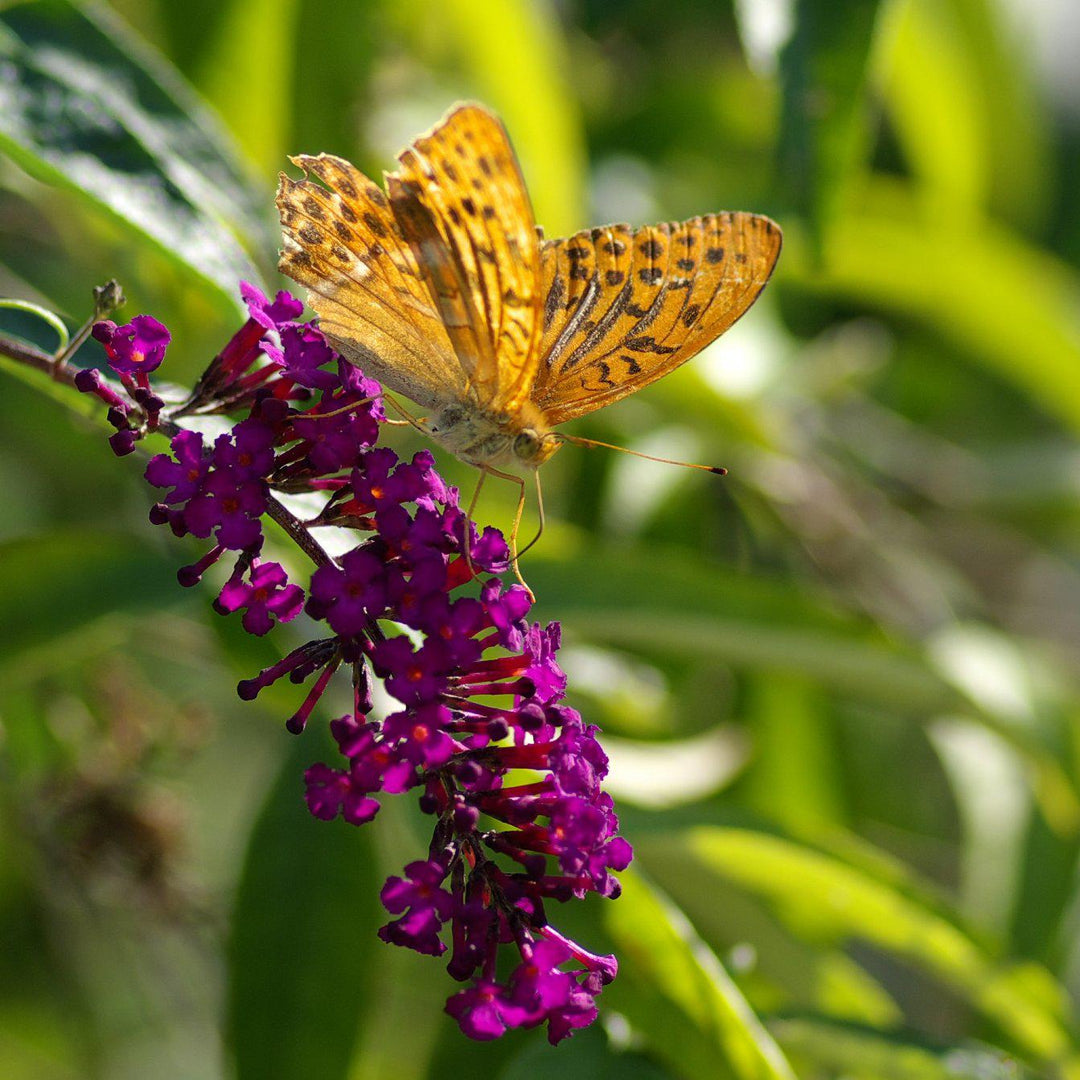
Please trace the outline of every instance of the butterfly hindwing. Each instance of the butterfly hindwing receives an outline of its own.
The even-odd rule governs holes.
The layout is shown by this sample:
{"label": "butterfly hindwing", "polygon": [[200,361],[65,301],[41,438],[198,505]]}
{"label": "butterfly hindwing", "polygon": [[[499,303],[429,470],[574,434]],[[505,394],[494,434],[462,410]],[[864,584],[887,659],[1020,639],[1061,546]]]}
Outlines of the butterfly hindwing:
{"label": "butterfly hindwing", "polygon": [[457,106],[431,133],[415,140],[399,157],[400,168],[387,177],[395,212],[419,262],[427,266],[434,294],[456,352],[469,381],[470,395],[481,408],[513,416],[528,398],[536,366],[539,331],[539,247],[531,206],[514,153],[500,121],[477,104]]}
{"label": "butterfly hindwing", "polygon": [[748,309],[770,276],[781,246],[780,228],[764,216],[746,213],[723,213],[633,230],[623,224],[587,230],[565,239],[546,241],[541,245],[543,312],[544,316],[541,358],[531,398],[553,426],[622,399],[681,365],[725,331]]}
{"label": "butterfly hindwing", "polygon": [[323,154],[316,157],[301,156],[291,160],[326,185],[281,176],[277,200],[285,240],[279,268],[309,289],[309,303],[319,318],[321,328],[342,353],[379,381],[432,411],[450,397],[464,393],[464,377],[413,253],[392,214],[386,195],[357,169],[342,159]]}

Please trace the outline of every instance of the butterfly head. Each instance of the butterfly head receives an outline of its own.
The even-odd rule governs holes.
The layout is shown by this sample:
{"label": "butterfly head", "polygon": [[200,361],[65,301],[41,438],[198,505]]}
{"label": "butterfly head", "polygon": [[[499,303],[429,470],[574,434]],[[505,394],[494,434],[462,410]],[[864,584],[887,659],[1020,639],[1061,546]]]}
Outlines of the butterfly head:
{"label": "butterfly head", "polygon": [[552,431],[542,432],[532,428],[525,428],[516,435],[513,442],[513,454],[520,464],[535,468],[547,461],[562,444],[562,439]]}

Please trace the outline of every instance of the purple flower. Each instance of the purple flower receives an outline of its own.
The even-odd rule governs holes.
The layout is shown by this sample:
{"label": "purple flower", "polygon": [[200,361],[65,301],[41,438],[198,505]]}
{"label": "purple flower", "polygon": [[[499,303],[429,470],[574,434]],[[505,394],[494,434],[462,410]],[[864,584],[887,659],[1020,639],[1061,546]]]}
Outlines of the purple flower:
{"label": "purple flower", "polygon": [[265,486],[260,482],[236,478],[226,471],[217,470],[209,474],[198,492],[189,502],[183,514],[184,524],[193,535],[204,538],[215,532],[218,543],[232,551],[253,548],[262,537],[260,519],[266,508]]}
{"label": "purple flower", "polygon": [[273,472],[275,433],[270,426],[255,418],[250,418],[234,426],[230,435],[222,435],[214,442],[213,463],[216,470],[223,471],[228,470],[236,483],[261,479]]}
{"label": "purple flower", "polygon": [[[506,540],[494,527],[477,532],[425,450],[405,462],[379,442],[382,389],[337,355],[314,324],[299,322],[303,305],[285,291],[270,300],[247,282],[240,288],[251,316],[208,366],[188,400],[169,411],[146,376],[163,359],[169,332],[149,316],[94,327],[121,381],[82,372],[78,386],[108,407],[115,451],[125,452],[157,425],[171,434],[171,454],[158,454],[146,467],[146,480],[165,491],[150,520],[208,542],[207,549],[177,575],[188,586],[232,551],[235,567],[214,603],[219,613],[241,612],[244,630],[260,637],[304,610],[319,627],[315,636],[237,687],[246,701],[283,678],[307,687],[285,727],[302,733],[327,689],[345,673],[351,679],[352,709],[330,722],[341,765],[314,764],[304,772],[305,800],[314,817],[362,826],[376,817],[385,796],[414,791],[433,824],[426,856],[387,881],[380,896],[392,919],[378,931],[382,940],[430,955],[449,953],[448,972],[471,984],[448,1000],[446,1010],[472,1039],[495,1039],[509,1028],[545,1025],[554,1043],[596,1019],[596,997],[617,972],[614,957],[595,956],[553,929],[547,908],[585,895],[618,896],[617,873],[633,855],[602,784],[609,765],[595,728],[562,703],[568,681],[557,660],[560,626],[528,623],[532,602],[528,590],[499,580],[510,560]],[[278,563],[259,560],[267,511],[316,563],[307,596]],[[210,445],[177,422],[188,414],[233,415],[233,426]],[[319,540],[326,524],[360,532],[354,547],[332,559]],[[321,499],[311,518],[301,523],[277,497],[279,492]],[[397,703],[381,721],[370,720],[376,676]]]}
{"label": "purple flower", "polygon": [[95,323],[92,332],[93,337],[104,345],[110,367],[121,376],[136,376],[144,378],[157,368],[164,359],[166,350],[171,340],[171,335],[165,326],[151,316],[139,315],[126,325],[120,327],[108,320]]}
{"label": "purple flower", "polygon": [[209,469],[210,461],[203,448],[203,439],[201,433],[189,430],[182,430],[170,442],[174,457],[163,454],[157,455],[150,460],[145,471],[145,478],[152,485],[161,488],[171,487],[172,491],[166,495],[164,501],[170,504],[186,502],[199,491]]}
{"label": "purple flower", "polygon": [[397,750],[401,757],[424,769],[436,769],[446,764],[456,750],[454,740],[447,734],[446,729],[452,718],[450,710],[443,705],[428,703],[412,710],[393,714],[383,722],[383,731],[389,742],[399,742]]}
{"label": "purple flower", "polygon": [[227,582],[218,597],[215,606],[224,615],[243,609],[242,625],[247,632],[257,636],[264,636],[276,622],[289,622],[301,612],[304,599],[303,590],[297,585],[288,583],[285,571],[277,562],[265,562],[252,565],[248,583],[236,574]]}
{"label": "purple flower", "polygon": [[313,617],[326,619],[335,633],[346,636],[360,633],[366,628],[373,613],[381,613],[386,603],[383,561],[371,550],[358,548],[344,554],[339,567],[331,563],[318,568],[312,576],[308,608]]}
{"label": "purple flower", "polygon": [[270,301],[257,287],[250,283],[242,281],[240,285],[241,295],[248,308],[251,318],[266,330],[280,330],[299,317],[303,310],[303,303],[284,290],[278,292],[274,301]]}
{"label": "purple flower", "polygon": [[320,370],[325,364],[336,363],[337,355],[318,330],[310,326],[287,325],[280,329],[281,349],[264,340],[261,345],[262,351],[277,365],[281,368],[284,375],[299,385],[315,389],[332,390],[340,386],[340,379],[335,371]]}
{"label": "purple flower", "polygon": [[334,770],[323,764],[315,764],[308,768],[305,775],[307,805],[314,816],[323,820],[333,820],[340,812],[347,822],[354,825],[363,824],[373,819],[380,808],[380,804],[359,786],[353,784],[351,775]]}
{"label": "purple flower", "polygon": [[508,1000],[506,989],[492,980],[480,979],[473,987],[452,996],[446,1004],[446,1012],[457,1020],[464,1034],[479,1041],[490,1041],[503,1035],[508,1027],[522,1026],[530,1019],[528,1011]]}
{"label": "purple flower", "polygon": [[434,860],[412,862],[406,868],[407,879],[392,876],[385,884],[380,895],[381,902],[391,914],[405,914],[382,927],[378,935],[386,942],[401,945],[429,955],[440,955],[446,951],[446,946],[438,936],[443,924],[450,919],[454,906],[453,895],[440,887],[447,874],[446,867]]}

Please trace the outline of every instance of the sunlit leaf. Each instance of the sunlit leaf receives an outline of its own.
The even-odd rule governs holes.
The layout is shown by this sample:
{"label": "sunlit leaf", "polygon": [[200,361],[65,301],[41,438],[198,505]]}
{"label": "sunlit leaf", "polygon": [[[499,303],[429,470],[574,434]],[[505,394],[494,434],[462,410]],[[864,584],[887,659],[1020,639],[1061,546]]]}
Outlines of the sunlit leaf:
{"label": "sunlit leaf", "polygon": [[494,4],[479,0],[448,0],[440,5],[406,4],[405,10],[414,10],[420,26],[430,34],[433,19],[443,32],[441,40],[465,70],[477,96],[499,113],[511,134],[527,180],[536,216],[549,235],[563,235],[588,224],[584,220],[585,151],[579,109],[563,74],[571,67],[559,25],[548,5],[509,0]]}
{"label": "sunlit leaf", "polygon": [[38,179],[66,188],[131,231],[134,238],[158,248],[233,305],[237,278],[258,276],[240,242],[259,243],[264,236],[256,193],[214,120],[165,59],[139,40],[104,8],[78,8],[62,0],[33,0],[0,10],[0,149]]}
{"label": "sunlit leaf", "polygon": [[1076,431],[1080,430],[1080,381],[1075,377],[1080,364],[1080,276],[1058,259],[1030,245],[1016,235],[987,221],[979,224],[927,215],[915,192],[895,183],[879,181],[867,190],[865,204],[837,219],[830,233],[824,274],[788,245],[787,272],[814,292],[858,301],[898,315],[915,318],[939,331],[945,338],[1028,395],[1038,406]]}
{"label": "sunlit leaf", "polygon": [[790,1066],[715,955],[696,934],[684,915],[638,873],[630,870],[622,875],[623,893],[604,913],[606,925],[622,958],[622,971],[605,995],[645,1035],[653,1052],[681,1077],[716,1076],[744,1080],[795,1080]]}
{"label": "sunlit leaf", "polygon": [[961,35],[949,3],[920,0],[907,0],[892,7],[884,35],[885,41],[882,78],[889,110],[909,166],[917,175],[928,199],[933,199],[941,212],[966,215],[982,211],[988,200],[990,165],[987,143],[988,131],[971,42]]}
{"label": "sunlit leaf", "polygon": [[834,947],[853,941],[863,942],[899,957],[943,980],[970,1001],[1027,1053],[1042,1061],[1061,1059],[1077,1050],[1064,1022],[1064,992],[1044,969],[1031,964],[1006,964],[983,948],[970,934],[916,897],[845,862],[776,836],[745,829],[700,826],[671,841],[686,846],[703,867],[768,902],[778,918],[807,940]]}
{"label": "sunlit leaf", "polygon": [[[210,44],[200,64],[199,85],[229,127],[240,146],[268,177],[287,166],[286,154],[297,150],[285,145],[291,129],[293,71],[296,58],[296,34],[300,5],[298,0],[232,0],[224,6]],[[324,109],[320,88],[309,87],[311,110]]]}
{"label": "sunlit leaf", "polygon": [[1010,47],[1010,30],[999,6],[987,0],[907,0],[890,6],[877,55],[880,80],[891,120],[907,162],[941,212],[967,214],[999,209],[1027,224],[1038,221],[1045,209],[1048,164],[1045,127],[1020,50]]}
{"label": "sunlit leaf", "polygon": [[898,1036],[886,1035],[868,1028],[823,1021],[817,1018],[792,1017],[770,1020],[769,1028],[793,1060],[829,1070],[829,1074],[869,1080],[1028,1080],[1034,1080],[1036,1074],[1009,1055],[980,1044],[940,1047],[920,1044]]}
{"label": "sunlit leaf", "polygon": [[[732,957],[741,987],[753,1003],[766,1011],[795,1009],[833,1018],[890,1028],[902,1021],[902,1011],[879,982],[842,951],[824,949],[795,935],[734,884],[702,872],[700,863],[686,846],[668,842],[672,832],[690,819],[665,813],[644,815],[624,809],[622,820],[635,845],[637,856],[660,886],[690,918],[695,928],[720,955]],[[699,811],[694,820],[700,821],[704,815]]]}
{"label": "sunlit leaf", "polygon": [[788,203],[810,223],[812,234],[819,239],[823,226],[831,220],[842,198],[844,186],[866,144],[864,88],[867,65],[878,6],[877,0],[797,0],[793,34],[781,54],[783,101],[777,171],[781,190]]}

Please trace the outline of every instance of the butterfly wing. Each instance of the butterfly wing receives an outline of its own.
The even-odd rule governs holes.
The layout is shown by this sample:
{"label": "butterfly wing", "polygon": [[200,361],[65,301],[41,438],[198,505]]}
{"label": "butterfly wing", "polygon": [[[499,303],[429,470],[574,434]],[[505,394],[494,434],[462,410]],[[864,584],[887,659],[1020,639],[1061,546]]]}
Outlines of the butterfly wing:
{"label": "butterfly wing", "polygon": [[468,395],[481,409],[513,416],[529,398],[538,360],[540,276],[539,247],[532,209],[516,159],[503,126],[493,114],[474,103],[455,107],[429,134],[419,137],[399,156],[400,168],[386,177],[394,212],[419,264],[423,266],[432,295],[467,381]]}
{"label": "butterfly wing", "polygon": [[280,270],[309,289],[309,302],[329,339],[345,356],[388,387],[401,392],[426,409],[434,411],[450,397],[465,393],[465,379],[410,244],[404,238],[384,192],[352,165],[340,158],[324,155],[291,159],[325,186],[306,179],[296,182],[281,174],[277,200],[285,246],[279,262]]}
{"label": "butterfly wing", "polygon": [[730,212],[632,230],[623,224],[597,228],[563,239],[546,241],[541,245],[543,320],[540,361],[531,398],[551,425],[559,424],[624,398],[680,366],[730,327],[752,304],[770,276],[781,248],[781,229],[763,215]]}

